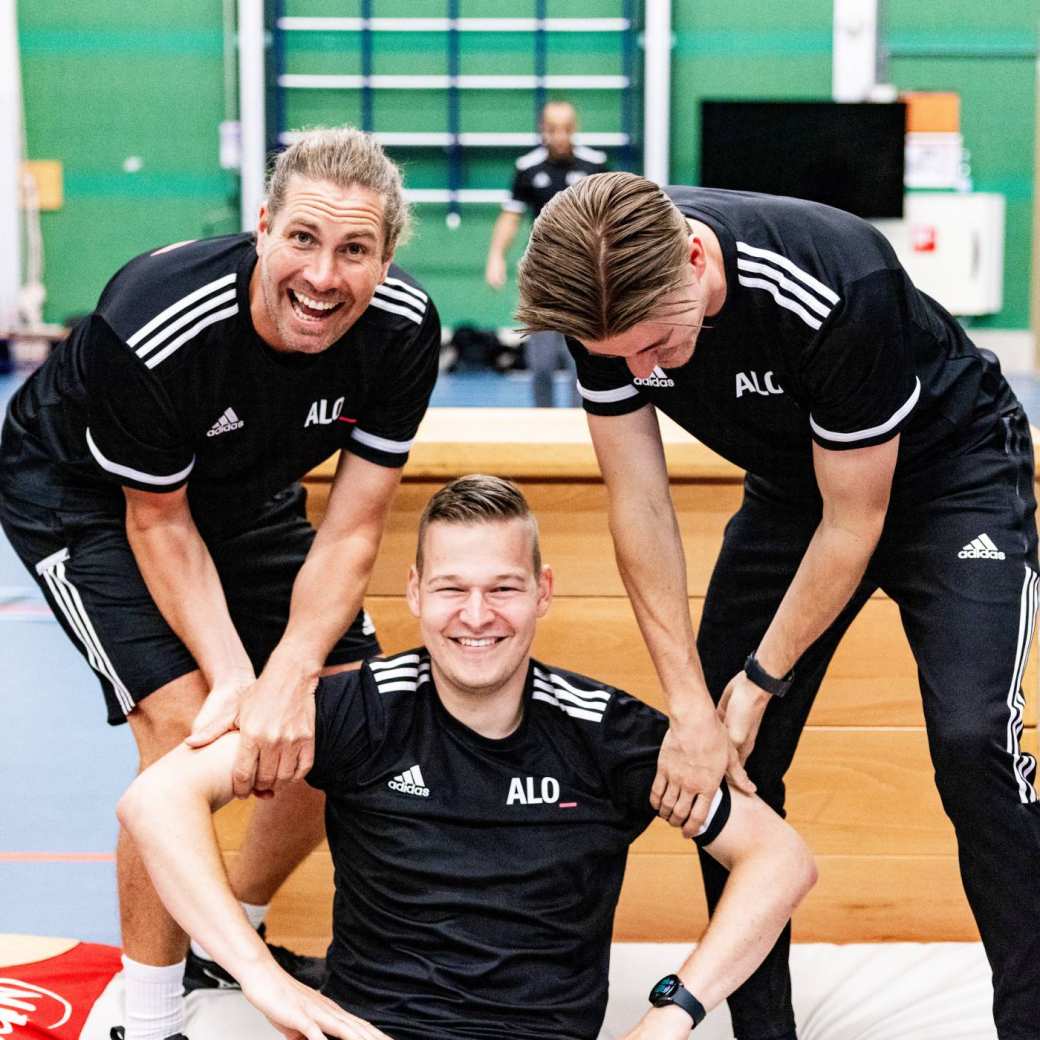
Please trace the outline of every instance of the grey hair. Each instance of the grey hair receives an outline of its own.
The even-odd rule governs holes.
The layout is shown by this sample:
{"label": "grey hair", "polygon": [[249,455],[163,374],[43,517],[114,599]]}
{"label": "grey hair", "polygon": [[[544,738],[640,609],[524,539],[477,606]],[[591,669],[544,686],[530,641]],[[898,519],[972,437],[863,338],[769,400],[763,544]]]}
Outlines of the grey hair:
{"label": "grey hair", "polygon": [[328,182],[342,188],[360,186],[373,191],[382,198],[384,231],[383,255],[386,259],[407,239],[411,224],[409,208],[404,196],[402,171],[387,155],[374,136],[353,127],[346,126],[338,128],[315,128],[306,130],[292,145],[276,157],[271,168],[267,185],[267,209],[273,218],[284,204],[289,184],[293,176]]}

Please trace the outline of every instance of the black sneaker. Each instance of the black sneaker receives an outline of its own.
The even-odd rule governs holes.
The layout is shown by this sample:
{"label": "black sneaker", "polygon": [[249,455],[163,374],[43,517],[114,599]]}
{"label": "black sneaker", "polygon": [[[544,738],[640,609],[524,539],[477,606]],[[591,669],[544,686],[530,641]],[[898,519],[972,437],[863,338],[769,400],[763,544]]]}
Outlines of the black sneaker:
{"label": "black sneaker", "polygon": [[[239,983],[217,962],[199,957],[189,947],[184,976],[184,989],[186,994],[199,989],[240,989]],[[320,988],[325,978],[325,958],[301,955],[277,944],[266,943],[268,949],[277,964],[296,980],[316,989]],[[262,924],[257,930],[263,940],[266,935],[266,926]]]}
{"label": "black sneaker", "polygon": [[[123,1026],[117,1026],[110,1029],[110,1040],[125,1040],[125,1030]],[[189,1040],[184,1034],[179,1033],[166,1038],[166,1040]]]}

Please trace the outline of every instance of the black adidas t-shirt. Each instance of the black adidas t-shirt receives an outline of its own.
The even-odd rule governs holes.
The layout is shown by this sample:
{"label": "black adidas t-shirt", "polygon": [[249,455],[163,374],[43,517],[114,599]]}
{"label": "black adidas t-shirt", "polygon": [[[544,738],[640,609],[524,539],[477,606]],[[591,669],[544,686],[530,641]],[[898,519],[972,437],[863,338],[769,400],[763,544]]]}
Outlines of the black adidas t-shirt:
{"label": "black adidas t-shirt", "polygon": [[590,175],[604,172],[606,168],[606,155],[598,150],[574,145],[571,156],[555,158],[551,157],[546,146],[540,146],[516,160],[511,196],[502,206],[507,211],[522,214],[530,209],[533,217],[537,217],[550,199],[560,192]]}
{"label": "black adidas t-shirt", "polygon": [[571,340],[585,409],[599,415],[626,414],[650,402],[719,454],[756,475],[787,486],[813,485],[811,441],[833,450],[870,446],[902,433],[897,479],[921,474],[940,453],[965,450],[990,435],[1000,413],[1016,403],[993,355],[974,346],[958,323],[939,304],[913,286],[886,239],[870,224],[842,211],[802,200],[705,188],[671,187],[664,189],[684,215],[707,224],[720,238],[728,293],[721,313],[706,319],[690,361],[680,369],[657,369],[648,379],[634,379],[622,359],[594,357]]}
{"label": "black adidas t-shirt", "polygon": [[137,257],[118,272],[103,291],[98,306],[15,395],[9,407],[0,454],[0,479],[6,493],[57,509],[122,508],[121,485],[161,493],[187,484],[192,513],[203,531],[232,530],[248,523],[262,503],[341,448],[389,468],[403,465],[436,379],[441,330],[435,306],[413,280],[396,267],[378,288],[369,307],[343,338],[319,355],[276,352],[256,334],[249,315],[249,281],[258,260],[252,235],[242,234],[180,244]]}
{"label": "black adidas t-shirt", "polygon": [[[629,845],[654,818],[648,799],[667,718],[617,689],[533,661],[528,673],[523,721],[517,731],[501,741],[482,738],[448,713],[436,694],[425,649],[367,663],[361,670],[322,680],[317,695],[316,761],[307,780],[328,793],[326,823],[335,870],[334,924],[326,992],[347,1009],[367,1018],[397,1040],[586,1040],[595,1039],[605,1011],[611,928]],[[700,844],[712,841],[728,819],[730,800],[724,785]]]}

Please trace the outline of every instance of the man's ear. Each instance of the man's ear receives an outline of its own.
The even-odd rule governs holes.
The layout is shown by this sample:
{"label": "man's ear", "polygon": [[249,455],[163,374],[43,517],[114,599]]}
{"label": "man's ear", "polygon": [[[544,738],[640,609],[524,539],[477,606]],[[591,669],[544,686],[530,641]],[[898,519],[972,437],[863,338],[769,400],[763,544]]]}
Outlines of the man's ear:
{"label": "man's ear", "polygon": [[259,210],[257,222],[257,236],[259,240],[269,234],[272,219],[266,203],[262,203]]}
{"label": "man's ear", "polygon": [[691,233],[688,240],[690,255],[690,264],[697,279],[699,280],[703,278],[707,264],[707,253],[703,240],[695,234]]}
{"label": "man's ear", "polygon": [[410,611],[417,619],[420,615],[419,594],[419,575],[416,566],[411,565],[409,572],[406,590],[406,598]]}
{"label": "man's ear", "polygon": [[548,611],[553,597],[554,577],[551,567],[543,564],[538,580],[538,592],[537,617],[544,617]]}

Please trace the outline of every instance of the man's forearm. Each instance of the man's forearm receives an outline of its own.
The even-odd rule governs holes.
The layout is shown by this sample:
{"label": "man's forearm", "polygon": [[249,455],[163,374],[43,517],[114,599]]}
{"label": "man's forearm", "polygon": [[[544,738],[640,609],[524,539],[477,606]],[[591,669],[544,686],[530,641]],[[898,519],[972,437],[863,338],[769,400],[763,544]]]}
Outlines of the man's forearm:
{"label": "man's forearm", "polygon": [[504,258],[508,252],[518,232],[521,220],[520,215],[512,212],[503,210],[498,216],[494,225],[489,250],[489,256]]}
{"label": "man's forearm", "polygon": [[669,713],[675,718],[714,710],[706,687],[690,620],[685,558],[680,535],[671,502],[635,501],[630,498],[611,502],[610,521],[618,567],[642,634],[669,702]]}
{"label": "man's forearm", "polygon": [[783,600],[758,647],[748,647],[746,651],[757,650],[758,661],[769,674],[779,677],[787,674],[805,651],[828,627],[845,607],[862,578],[880,536],[884,515],[880,513],[853,528],[822,521],[815,532]]}
{"label": "man's forearm", "polygon": [[696,996],[707,1009],[714,1007],[745,982],[766,957],[794,910],[814,884],[816,873],[810,852],[794,832],[775,836],[737,861],[725,863],[730,873],[707,930],[678,973],[687,989]]}
{"label": "man's forearm", "polygon": [[210,553],[193,523],[183,521],[138,526],[128,514],[127,536],[139,568],[151,594],[164,618],[192,654],[211,686],[224,682],[247,681],[252,677],[252,666],[231,620],[222,586]]}
{"label": "man's forearm", "polygon": [[320,530],[294,583],[288,622],[283,636],[272,655],[275,662],[295,662],[294,666],[312,677],[318,676],[331,649],[349,627],[360,610],[379,546],[379,531],[362,531],[343,536],[323,538]]}
{"label": "man's forearm", "polygon": [[270,957],[263,943],[246,918],[231,889],[217,843],[211,812],[227,799],[227,795],[212,803],[192,782],[192,755],[219,755],[224,761],[221,769],[230,777],[230,754],[218,743],[198,752],[180,747],[139,776],[120,800],[117,811],[121,823],[130,834],[167,909],[179,924],[239,981],[253,968]]}

